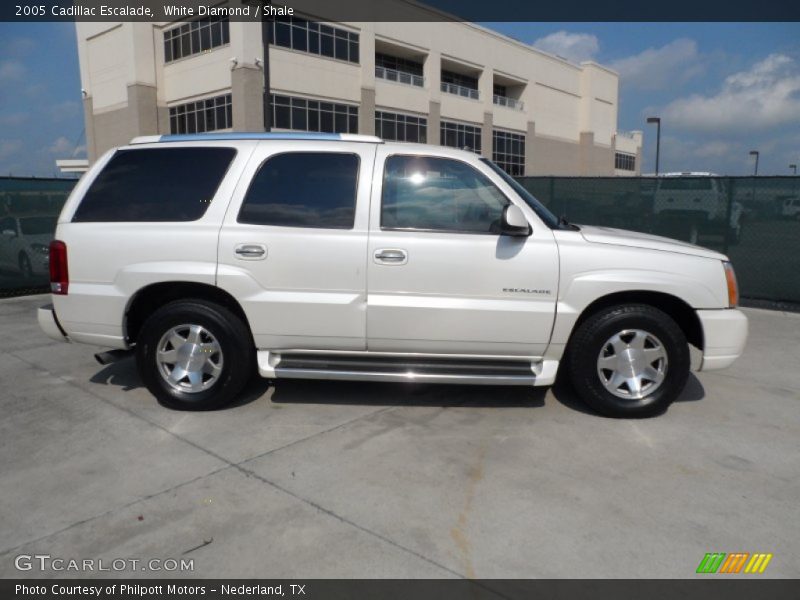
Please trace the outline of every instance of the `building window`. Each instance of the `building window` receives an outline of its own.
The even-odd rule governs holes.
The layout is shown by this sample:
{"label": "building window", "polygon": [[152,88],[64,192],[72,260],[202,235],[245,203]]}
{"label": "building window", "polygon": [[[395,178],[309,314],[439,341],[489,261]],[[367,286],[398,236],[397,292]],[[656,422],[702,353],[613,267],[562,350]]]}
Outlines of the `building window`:
{"label": "building window", "polygon": [[467,149],[479,154],[481,151],[481,128],[477,126],[468,125],[460,123],[445,121],[441,121],[441,127],[440,131],[441,139],[441,145],[446,146]]}
{"label": "building window", "polygon": [[473,99],[479,99],[478,82],[477,78],[445,70],[441,70],[441,91]]}
{"label": "building window", "polygon": [[442,70],[441,73],[441,82],[452,84],[471,89],[476,90],[478,89],[478,80],[477,78],[450,71]]}
{"label": "building window", "polygon": [[272,94],[273,124],[275,128],[302,131],[333,133],[358,133],[358,106]]}
{"label": "building window", "polygon": [[169,108],[170,118],[170,129],[172,134],[191,134],[232,128],[232,98],[230,93],[219,96],[187,103]]}
{"label": "building window", "polygon": [[636,171],[636,156],[630,154],[619,152],[615,152],[615,169],[629,171]]}
{"label": "building window", "polygon": [[238,222],[259,225],[335,229],[352,229],[354,225],[359,166],[359,155],[331,152],[288,152],[271,157],[262,165],[251,183],[238,217]]}
{"label": "building window", "polygon": [[512,176],[520,176],[524,175],[525,154],[525,135],[496,130],[493,130],[493,147],[492,160],[502,169]]}
{"label": "building window", "polygon": [[269,29],[270,43],[275,45],[359,64],[359,34],[347,30],[293,17],[273,20]]}
{"label": "building window", "polygon": [[376,135],[385,140],[403,141],[408,142],[426,143],[427,137],[427,119],[423,117],[418,117],[380,111],[376,111],[375,116],[375,125]]}
{"label": "building window", "polygon": [[375,58],[375,73],[376,77],[387,80],[420,87],[424,87],[423,67],[422,63],[381,53],[376,53]]}
{"label": "building window", "polygon": [[493,84],[493,93],[495,96],[499,96],[508,97],[507,88],[505,85],[496,84]]}
{"label": "building window", "polygon": [[396,71],[409,73],[420,76],[423,76],[423,64],[419,62],[408,59],[393,56],[376,52],[375,59],[376,67],[380,67]]}
{"label": "building window", "polygon": [[164,54],[166,63],[197,54],[225,45],[230,43],[229,22],[228,17],[195,20],[164,31]]}

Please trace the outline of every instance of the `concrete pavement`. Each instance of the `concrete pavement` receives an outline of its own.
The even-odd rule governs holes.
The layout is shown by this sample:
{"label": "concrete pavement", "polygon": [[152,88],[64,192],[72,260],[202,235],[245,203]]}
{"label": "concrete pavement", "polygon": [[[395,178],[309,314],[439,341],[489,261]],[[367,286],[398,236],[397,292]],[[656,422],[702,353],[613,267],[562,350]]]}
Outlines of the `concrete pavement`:
{"label": "concrete pavement", "polygon": [[182,413],[161,408],[141,385],[131,359],[102,368],[92,359],[93,347],[54,343],[38,331],[34,308],[49,301],[43,296],[0,300],[0,577],[78,576],[82,573],[14,569],[17,555],[43,553],[62,558],[194,559],[194,572],[123,571],[124,576],[275,577],[481,577],[692,577],[705,552],[770,552],[775,555],[763,577],[800,577],[800,315],[748,309],[752,332],[745,356],[726,372],[693,375],[681,399],[659,418],[633,421],[606,419],[591,413],[566,390],[437,386],[414,388],[384,384],[283,381],[272,387],[256,380],[238,405],[218,412]]}

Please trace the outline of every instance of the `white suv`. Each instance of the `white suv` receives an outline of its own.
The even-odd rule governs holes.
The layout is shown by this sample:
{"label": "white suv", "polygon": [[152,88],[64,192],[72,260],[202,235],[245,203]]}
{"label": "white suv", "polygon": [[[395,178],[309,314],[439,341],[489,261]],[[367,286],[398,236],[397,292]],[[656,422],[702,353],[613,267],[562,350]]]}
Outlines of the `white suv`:
{"label": "white suv", "polygon": [[235,398],[256,368],[262,377],[540,386],[553,384],[561,363],[578,393],[599,412],[616,416],[645,416],[663,411],[682,391],[690,369],[689,343],[702,350],[702,370],[725,368],[741,354],[747,333],[747,319],[738,309],[735,276],[725,256],[706,249],[654,236],[560,222],[522,187],[491,162],[472,153],[444,147],[382,142],[379,138],[332,134],[202,134],[140,138],[103,156],[79,182],[62,211],[50,252],[53,304],[39,310],[40,325],[52,337],[118,349],[98,356],[101,362],[134,350],[143,382],[163,404],[180,409],[205,409],[224,405]]}

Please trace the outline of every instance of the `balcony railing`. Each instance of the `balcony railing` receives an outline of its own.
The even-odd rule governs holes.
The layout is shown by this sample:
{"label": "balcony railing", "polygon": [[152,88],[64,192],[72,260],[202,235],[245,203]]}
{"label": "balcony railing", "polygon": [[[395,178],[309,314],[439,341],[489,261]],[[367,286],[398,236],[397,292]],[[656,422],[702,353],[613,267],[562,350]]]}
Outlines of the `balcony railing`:
{"label": "balcony railing", "polygon": [[420,87],[424,87],[424,77],[406,72],[399,71],[387,68],[376,66],[375,69],[375,76],[384,80]]}
{"label": "balcony railing", "polygon": [[524,104],[522,101],[512,98],[495,94],[493,97],[493,102],[495,105],[504,106],[516,110],[524,111]]}
{"label": "balcony railing", "polygon": [[441,82],[441,91],[447,93],[461,96],[477,100],[479,99],[479,90],[451,83]]}

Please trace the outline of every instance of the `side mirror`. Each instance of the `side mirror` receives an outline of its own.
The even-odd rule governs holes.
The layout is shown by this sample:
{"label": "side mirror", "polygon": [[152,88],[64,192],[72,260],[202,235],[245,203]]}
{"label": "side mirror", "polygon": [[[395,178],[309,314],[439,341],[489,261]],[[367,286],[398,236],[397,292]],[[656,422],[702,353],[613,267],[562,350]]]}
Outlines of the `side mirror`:
{"label": "side mirror", "polygon": [[508,204],[503,211],[501,229],[501,235],[505,235],[519,237],[525,237],[530,236],[532,231],[530,225],[519,207],[513,204]]}

